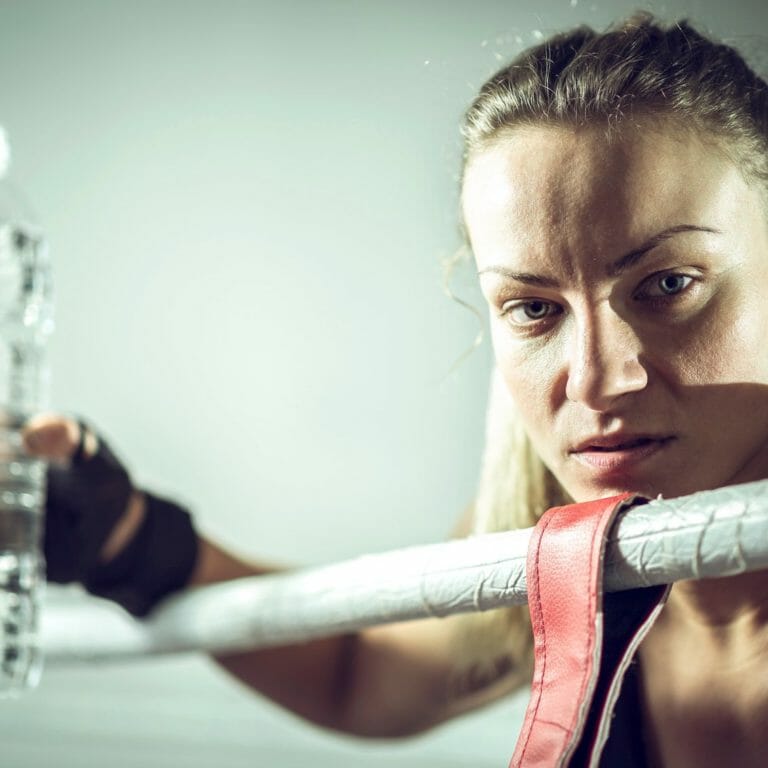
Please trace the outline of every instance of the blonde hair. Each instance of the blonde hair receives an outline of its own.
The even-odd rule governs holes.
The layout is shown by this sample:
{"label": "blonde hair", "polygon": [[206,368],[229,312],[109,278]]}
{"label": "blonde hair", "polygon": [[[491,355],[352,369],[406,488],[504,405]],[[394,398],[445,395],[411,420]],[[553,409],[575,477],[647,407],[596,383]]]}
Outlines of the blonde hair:
{"label": "blonde hair", "polygon": [[[492,376],[486,417],[485,444],[479,485],[474,510],[473,533],[477,534],[532,527],[547,509],[569,503],[571,499],[532,447],[499,372],[495,369]],[[514,606],[468,617],[463,635],[464,645],[471,645],[471,654],[479,664],[483,657],[491,658],[501,645],[509,650],[522,683],[533,668],[532,637],[527,606]]]}
{"label": "blonde hair", "polygon": [[661,118],[720,140],[717,145],[750,176],[768,184],[768,84],[750,68],[736,49],[703,36],[686,20],[664,27],[648,13],[639,13],[601,34],[585,26],[555,36],[527,50],[489,79],[466,113],[462,130],[465,148],[465,162],[503,131],[521,125],[603,125],[609,134],[624,121],[645,117]]}
{"label": "blonde hair", "polygon": [[[464,166],[503,132],[527,124],[603,125],[608,142],[624,120],[641,117],[668,120],[716,139],[717,146],[750,177],[768,185],[768,85],[751,70],[735,49],[704,37],[685,21],[664,27],[647,14],[638,14],[601,34],[585,26],[558,35],[526,51],[488,80],[467,112],[462,130],[465,144]],[[475,509],[475,533],[532,527],[546,509],[570,502],[567,494],[533,449],[497,371],[491,385],[486,427],[486,443]],[[483,654],[491,644],[504,642],[520,669],[531,669],[532,645],[527,609],[509,608],[473,617],[473,630],[467,624],[466,643],[471,643],[473,656]]]}

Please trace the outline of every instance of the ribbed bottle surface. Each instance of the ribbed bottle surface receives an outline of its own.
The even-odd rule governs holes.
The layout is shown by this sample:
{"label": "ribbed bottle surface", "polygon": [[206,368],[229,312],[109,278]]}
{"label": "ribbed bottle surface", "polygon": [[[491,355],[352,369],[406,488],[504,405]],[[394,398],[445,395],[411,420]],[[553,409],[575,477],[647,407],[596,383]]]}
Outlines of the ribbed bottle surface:
{"label": "ribbed bottle surface", "polygon": [[22,449],[21,428],[27,419],[46,405],[48,392],[47,339],[53,327],[50,274],[45,243],[42,237],[7,213],[0,194],[0,696],[15,696],[38,683],[42,668],[39,626],[41,605],[45,586],[45,568],[41,544],[45,498],[45,464],[26,455]]}

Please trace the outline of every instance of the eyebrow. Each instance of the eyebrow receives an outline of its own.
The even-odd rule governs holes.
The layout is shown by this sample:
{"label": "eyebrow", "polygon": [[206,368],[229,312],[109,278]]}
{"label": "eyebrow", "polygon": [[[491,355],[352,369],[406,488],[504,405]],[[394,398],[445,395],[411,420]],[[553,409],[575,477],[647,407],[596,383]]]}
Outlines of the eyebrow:
{"label": "eyebrow", "polygon": [[609,276],[617,276],[638,263],[644,256],[663,242],[678,234],[692,232],[701,232],[713,234],[722,234],[722,231],[714,228],[696,225],[680,224],[669,228],[653,236],[638,248],[631,251],[618,259],[608,266],[607,272]]}
{"label": "eyebrow", "polygon": [[[648,253],[663,242],[678,234],[693,232],[701,232],[713,234],[722,234],[722,231],[714,228],[696,225],[680,224],[669,228],[657,233],[639,247],[627,253],[608,265],[606,273],[610,276],[617,276],[636,264]],[[556,279],[542,275],[531,273],[514,271],[502,266],[494,265],[477,272],[478,276],[490,272],[527,284],[541,287],[556,288],[559,284]]]}
{"label": "eyebrow", "polygon": [[557,280],[541,275],[523,272],[517,272],[501,266],[493,265],[477,272],[478,276],[488,273],[494,273],[513,280],[523,283],[541,287],[556,288],[559,284]]}

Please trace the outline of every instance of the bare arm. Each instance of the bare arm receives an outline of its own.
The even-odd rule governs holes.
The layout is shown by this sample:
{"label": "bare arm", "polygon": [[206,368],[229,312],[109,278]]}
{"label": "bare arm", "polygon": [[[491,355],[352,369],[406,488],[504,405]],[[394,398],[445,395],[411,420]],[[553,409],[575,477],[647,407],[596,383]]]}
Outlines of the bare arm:
{"label": "bare arm", "polygon": [[[287,646],[213,656],[216,662],[234,677],[298,715],[321,726],[361,736],[390,737],[414,733],[497,698],[523,682],[518,668],[504,644],[503,634],[489,644],[487,631],[479,639],[467,631],[478,617],[461,616],[386,625],[356,633]],[[273,565],[249,563],[200,536],[197,560],[189,584],[202,585],[281,570]],[[63,460],[72,455],[80,436],[78,424],[56,417],[40,420],[26,432],[28,448],[37,455]],[[107,563],[132,540],[144,517],[143,495],[138,491],[133,493],[123,514],[102,547],[100,559]],[[95,440],[85,440],[86,453],[95,450]],[[469,518],[466,514],[461,528],[466,529]]]}
{"label": "bare arm", "polygon": [[[487,641],[488,614],[482,618],[459,616],[391,624],[348,635],[283,647],[213,656],[217,663],[240,681],[297,714],[321,726],[365,737],[393,737],[413,734],[502,697],[525,682],[525,674],[504,644],[503,632],[474,649],[473,635],[481,631]],[[191,584],[202,584],[269,572],[277,569],[247,564],[211,542],[201,538],[200,557]],[[466,535],[470,515],[465,513],[454,534]]]}

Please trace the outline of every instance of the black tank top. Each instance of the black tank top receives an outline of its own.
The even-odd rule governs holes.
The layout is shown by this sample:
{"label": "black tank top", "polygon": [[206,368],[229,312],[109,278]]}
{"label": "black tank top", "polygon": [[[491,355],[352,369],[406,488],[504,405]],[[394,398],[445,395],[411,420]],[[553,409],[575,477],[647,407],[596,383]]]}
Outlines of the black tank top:
{"label": "black tank top", "polygon": [[639,664],[635,661],[628,668],[623,681],[621,691],[615,706],[608,738],[599,763],[600,768],[649,768],[648,751],[645,742],[641,701]]}

